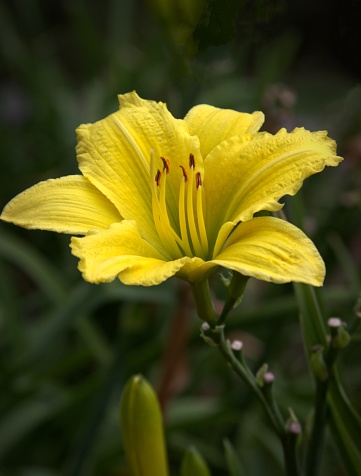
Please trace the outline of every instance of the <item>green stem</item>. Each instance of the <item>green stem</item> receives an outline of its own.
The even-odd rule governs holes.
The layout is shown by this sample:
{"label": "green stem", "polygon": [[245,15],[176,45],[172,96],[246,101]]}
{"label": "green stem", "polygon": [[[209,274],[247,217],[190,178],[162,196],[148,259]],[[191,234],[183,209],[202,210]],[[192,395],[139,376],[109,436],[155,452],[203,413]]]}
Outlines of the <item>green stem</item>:
{"label": "green stem", "polygon": [[270,393],[266,394],[263,392],[249,368],[242,358],[241,362],[237,359],[226,340],[224,334],[224,329],[214,334],[220,353],[235,372],[249,387],[257,397],[267,414],[276,433],[280,439],[283,448],[286,476],[299,476],[296,448],[296,438],[286,430],[285,424],[279,409]]}
{"label": "green stem", "polygon": [[231,281],[228,288],[228,295],[221,313],[217,321],[217,325],[221,325],[225,322],[226,318],[229,313],[234,307],[237,302],[243,295],[250,276],[245,276],[241,274],[234,271]]}
{"label": "green stem", "polygon": [[315,409],[314,420],[310,439],[308,443],[306,460],[305,471],[305,476],[316,476],[319,472],[323,447],[328,412],[327,397],[328,389],[330,380],[332,377],[332,369],[338,352],[339,351],[331,346],[325,359],[325,362],[330,376],[325,380],[317,380],[315,402]]}
{"label": "green stem", "polygon": [[242,353],[238,359],[226,339],[224,333],[224,322],[228,314],[231,310],[235,301],[243,294],[248,278],[238,274],[234,279],[228,299],[218,319],[210,297],[209,290],[208,280],[192,285],[193,295],[196,303],[197,313],[202,320],[208,323],[210,327],[205,333],[206,341],[215,344],[221,354],[237,375],[239,375],[257,397],[267,414],[275,431],[281,442],[284,454],[285,468],[287,476],[299,476],[296,442],[296,435],[287,430],[285,423],[271,392],[263,390],[259,385],[254,375],[244,359]]}
{"label": "green stem", "polygon": [[200,319],[208,323],[211,327],[215,327],[217,316],[210,295],[208,279],[206,279],[196,283],[192,283],[192,288],[193,296],[195,301],[197,313]]}
{"label": "green stem", "polygon": [[287,433],[287,437],[283,439],[282,443],[285,465],[286,476],[297,476],[300,474],[297,456],[297,434]]}
{"label": "green stem", "polygon": [[249,368],[241,364],[234,354],[226,340],[224,334],[223,329],[218,335],[218,348],[221,354],[230,365],[233,370],[237,373],[256,395],[267,413],[276,432],[281,437],[283,437],[285,433],[285,428],[283,420],[278,410],[275,405],[270,405],[267,399],[255,379]]}
{"label": "green stem", "polygon": [[328,386],[328,380],[324,382],[318,381],[316,389],[316,395],[315,412],[312,432],[311,437],[308,443],[308,450],[306,460],[305,472],[306,476],[314,476],[318,474],[321,460],[324,438],[324,433],[327,417],[327,401],[326,401]]}

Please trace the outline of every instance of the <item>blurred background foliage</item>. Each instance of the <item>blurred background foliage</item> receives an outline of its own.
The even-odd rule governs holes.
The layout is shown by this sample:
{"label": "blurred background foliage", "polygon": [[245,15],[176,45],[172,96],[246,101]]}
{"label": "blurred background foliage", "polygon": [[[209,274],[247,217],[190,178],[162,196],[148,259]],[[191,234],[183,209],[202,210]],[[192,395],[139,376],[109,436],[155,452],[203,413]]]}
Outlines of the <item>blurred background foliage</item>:
{"label": "blurred background foliage", "polygon": [[[261,108],[266,114],[265,131],[304,126],[312,130],[328,129],[346,160],[340,166],[309,179],[298,196],[286,201],[286,214],[297,223],[300,219],[324,257],[328,272],[325,285],[320,293],[327,315],[337,315],[348,322],[361,285],[361,116],[360,7],[356,0],[339,1],[261,0],[87,0],[1,0],[0,7],[1,63],[0,140],[0,207],[24,189],[44,179],[77,173],[75,154],[75,129],[80,123],[97,121],[118,108],[116,94],[135,89],[144,98],[164,101],[175,116],[181,117],[195,104],[204,102],[249,112]],[[172,474],[178,474],[181,458],[188,445],[195,445],[210,465],[213,475],[225,475],[231,446],[240,456],[245,475],[282,474],[282,452],[257,402],[234,377],[218,356],[199,339],[199,323],[193,311],[187,286],[175,279],[155,288],[132,288],[117,283],[95,286],[82,281],[75,258],[69,252],[67,236],[21,229],[0,223],[0,475],[5,476],[123,476],[127,474],[119,431],[118,408],[120,393],[127,377],[142,371],[158,391],[165,414],[168,449]],[[283,410],[291,406],[304,423],[312,405],[313,383],[307,367],[298,322],[298,311],[291,285],[271,285],[251,280],[242,303],[227,324],[229,336],[243,339],[246,355],[256,370],[266,360],[276,375],[275,393]],[[360,332],[343,353],[341,365],[343,382],[354,405],[361,412]],[[323,461],[323,475],[346,475],[330,437]],[[225,297],[221,281],[216,274],[213,282],[217,300]]]}

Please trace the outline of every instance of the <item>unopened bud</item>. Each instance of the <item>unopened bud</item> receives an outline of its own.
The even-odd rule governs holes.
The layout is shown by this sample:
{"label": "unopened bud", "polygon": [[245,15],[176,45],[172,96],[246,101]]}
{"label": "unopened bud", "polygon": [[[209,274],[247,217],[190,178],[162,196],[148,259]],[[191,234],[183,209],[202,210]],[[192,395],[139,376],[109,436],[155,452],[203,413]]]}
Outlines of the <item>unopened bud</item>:
{"label": "unopened bud", "polygon": [[332,328],[339,328],[342,324],[342,322],[340,318],[336,317],[330,317],[327,322],[329,327]]}
{"label": "unopened bud", "polygon": [[286,423],[286,430],[291,434],[297,436],[302,433],[302,427],[295,414],[291,407],[288,409],[289,413],[289,417]]}
{"label": "unopened bud", "polygon": [[311,367],[314,375],[318,380],[323,381],[327,380],[329,376],[329,372],[326,364],[324,358],[324,350],[321,345],[313,346],[311,355],[310,360]]}
{"label": "unopened bud", "polygon": [[331,344],[334,349],[342,349],[348,345],[350,341],[350,337],[349,333],[345,329],[344,324],[339,317],[332,317],[328,319],[328,324],[330,328],[331,336]]}
{"label": "unopened bud", "polygon": [[268,384],[269,385],[273,383],[275,379],[275,375],[271,372],[266,372],[263,376],[263,378],[264,384]]}
{"label": "unopened bud", "polygon": [[268,373],[268,364],[266,363],[264,363],[258,371],[256,375],[256,379],[258,384],[260,387],[264,387],[265,383],[264,378],[265,374]]}
{"label": "unopened bud", "polygon": [[346,329],[342,326],[338,328],[337,335],[332,338],[332,346],[336,349],[342,349],[346,347],[349,343],[351,339],[350,334],[345,330]]}
{"label": "unopened bud", "polygon": [[301,424],[297,421],[290,421],[287,426],[287,428],[288,432],[294,434],[294,435],[298,435],[302,433],[302,428]]}
{"label": "unopened bud", "polygon": [[210,325],[206,322],[203,322],[201,326],[202,330],[204,331],[208,331],[210,329]]}
{"label": "unopened bud", "polygon": [[232,340],[231,346],[232,350],[236,351],[240,351],[243,347],[243,342],[238,340],[234,340],[233,342]]}
{"label": "unopened bud", "polygon": [[131,378],[125,386],[122,395],[120,407],[120,417],[123,442],[125,451],[132,476],[167,476],[168,474],[162,418],[158,400],[152,388],[142,376],[138,375]]}

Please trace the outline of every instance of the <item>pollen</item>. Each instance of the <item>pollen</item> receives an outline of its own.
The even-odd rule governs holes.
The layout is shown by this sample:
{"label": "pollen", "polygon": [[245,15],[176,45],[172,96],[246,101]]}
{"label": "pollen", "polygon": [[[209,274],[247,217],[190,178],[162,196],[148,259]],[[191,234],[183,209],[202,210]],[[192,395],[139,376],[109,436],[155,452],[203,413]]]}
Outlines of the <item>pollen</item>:
{"label": "pollen", "polygon": [[162,174],[160,170],[158,169],[154,179],[158,187],[160,186],[160,182],[161,176]]}
{"label": "pollen", "polygon": [[166,174],[169,174],[170,170],[170,163],[169,159],[168,159],[164,157],[160,157],[163,163],[163,172],[166,172]]}
{"label": "pollen", "polygon": [[202,185],[202,181],[200,172],[197,172],[196,175],[196,185],[197,191]]}
{"label": "pollen", "polygon": [[189,159],[189,165],[190,169],[194,170],[196,165],[195,163],[195,159],[193,154],[191,153],[190,152]]}
{"label": "pollen", "polygon": [[188,180],[188,175],[186,170],[184,166],[182,165],[180,165],[181,170],[182,169],[184,181],[187,182]]}

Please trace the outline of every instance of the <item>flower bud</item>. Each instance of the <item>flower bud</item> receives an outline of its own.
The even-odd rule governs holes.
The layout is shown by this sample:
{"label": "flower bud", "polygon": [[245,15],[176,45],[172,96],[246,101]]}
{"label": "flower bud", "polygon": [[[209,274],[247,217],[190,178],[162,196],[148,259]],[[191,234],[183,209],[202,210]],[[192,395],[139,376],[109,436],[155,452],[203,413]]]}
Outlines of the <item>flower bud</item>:
{"label": "flower bud", "polygon": [[338,317],[333,317],[328,320],[328,324],[330,328],[331,332],[331,344],[333,348],[338,350],[342,349],[348,345],[350,341],[350,334],[345,330],[344,323]]}
{"label": "flower bud", "polygon": [[310,360],[311,367],[314,375],[318,380],[323,381],[327,380],[329,376],[329,372],[326,364],[324,358],[324,353],[322,345],[315,345],[312,349]]}
{"label": "flower bud", "polygon": [[260,388],[264,387],[265,384],[264,377],[265,374],[268,373],[268,364],[266,363],[264,363],[260,368],[257,373],[256,375],[256,379],[258,384]]}
{"label": "flower bud", "polygon": [[292,408],[287,409],[289,413],[289,417],[286,422],[286,429],[289,434],[294,436],[296,437],[302,433],[302,427],[298,420],[298,419]]}
{"label": "flower bud", "polygon": [[167,476],[168,474],[166,453],[161,412],[157,398],[152,388],[146,380],[141,375],[135,375],[126,384],[122,394],[120,409],[120,421],[124,447],[130,469],[131,476]]}

